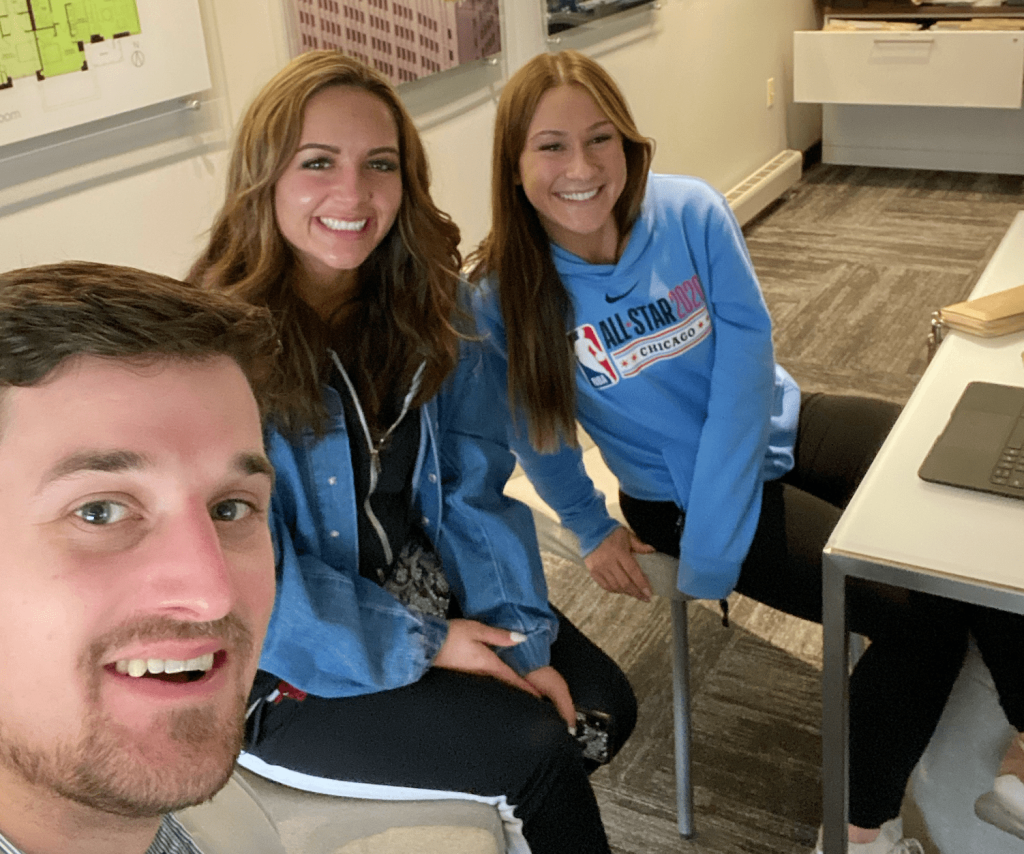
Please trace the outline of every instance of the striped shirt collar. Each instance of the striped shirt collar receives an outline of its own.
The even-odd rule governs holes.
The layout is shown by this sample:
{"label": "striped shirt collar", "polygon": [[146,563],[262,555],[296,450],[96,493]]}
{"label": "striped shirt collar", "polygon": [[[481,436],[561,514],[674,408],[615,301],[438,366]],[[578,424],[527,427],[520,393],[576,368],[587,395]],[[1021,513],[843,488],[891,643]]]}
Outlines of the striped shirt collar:
{"label": "striped shirt collar", "polygon": [[[165,815],[153,841],[147,850],[146,854],[203,854],[183,827],[173,815]],[[24,854],[11,843],[0,832],[0,854]]]}

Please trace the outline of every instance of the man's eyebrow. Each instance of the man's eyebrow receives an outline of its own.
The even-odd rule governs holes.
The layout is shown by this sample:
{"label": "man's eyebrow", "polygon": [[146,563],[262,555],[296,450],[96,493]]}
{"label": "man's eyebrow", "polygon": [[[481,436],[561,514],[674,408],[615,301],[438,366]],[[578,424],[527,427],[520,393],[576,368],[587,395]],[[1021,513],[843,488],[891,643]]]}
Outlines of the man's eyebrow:
{"label": "man's eyebrow", "polygon": [[265,475],[270,478],[272,485],[275,480],[275,471],[272,464],[264,455],[256,453],[241,453],[235,457],[234,463],[234,467],[245,475]]}
{"label": "man's eyebrow", "polygon": [[142,454],[128,451],[111,451],[107,452],[87,451],[73,454],[59,461],[45,473],[41,480],[42,486],[84,471],[117,472],[143,468],[149,464],[149,460]]}
{"label": "man's eyebrow", "polygon": [[[114,473],[145,468],[151,463],[145,455],[128,451],[111,451],[107,452],[88,451],[73,454],[57,462],[41,479],[41,486],[44,487],[58,480],[86,471]],[[241,452],[232,460],[232,467],[240,473],[246,475],[267,475],[273,484],[276,474],[272,465],[264,455],[252,452]]]}

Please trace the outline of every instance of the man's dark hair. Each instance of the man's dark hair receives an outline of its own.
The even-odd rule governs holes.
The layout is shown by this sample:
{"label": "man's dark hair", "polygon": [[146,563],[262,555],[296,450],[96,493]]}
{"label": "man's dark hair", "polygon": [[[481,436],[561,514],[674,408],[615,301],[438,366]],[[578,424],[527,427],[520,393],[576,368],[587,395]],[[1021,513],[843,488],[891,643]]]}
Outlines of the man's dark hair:
{"label": "man's dark hair", "polygon": [[131,268],[88,262],[67,262],[16,270],[0,274],[0,395],[6,387],[38,385],[70,358],[83,355],[124,359],[160,357],[187,360],[199,360],[223,354],[235,360],[246,375],[258,399],[272,369],[278,341],[269,312],[218,293],[204,291],[168,277]]}

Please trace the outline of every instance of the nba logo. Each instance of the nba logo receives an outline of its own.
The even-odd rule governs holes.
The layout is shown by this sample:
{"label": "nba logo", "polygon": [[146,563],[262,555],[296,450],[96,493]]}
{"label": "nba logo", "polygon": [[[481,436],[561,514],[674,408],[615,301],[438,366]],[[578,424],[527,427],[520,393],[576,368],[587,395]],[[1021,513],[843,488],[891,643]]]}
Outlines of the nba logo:
{"label": "nba logo", "polygon": [[599,338],[595,327],[589,324],[584,324],[571,331],[570,336],[578,363],[586,378],[594,388],[601,389],[609,387],[617,383],[619,378]]}

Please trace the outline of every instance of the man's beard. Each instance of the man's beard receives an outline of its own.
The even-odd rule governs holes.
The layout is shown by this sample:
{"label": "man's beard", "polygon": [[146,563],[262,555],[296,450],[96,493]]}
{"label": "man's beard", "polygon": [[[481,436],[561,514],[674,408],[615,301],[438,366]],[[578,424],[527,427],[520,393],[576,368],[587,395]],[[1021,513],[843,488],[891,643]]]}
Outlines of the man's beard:
{"label": "man's beard", "polygon": [[[154,717],[147,731],[141,733],[113,720],[99,708],[99,678],[89,692],[91,701],[76,742],[30,743],[7,731],[0,720],[0,764],[14,770],[29,783],[90,808],[129,818],[150,818],[206,801],[227,783],[242,745],[247,693],[242,685],[228,710],[207,706],[169,711]],[[245,656],[252,649],[251,634],[231,614],[226,620],[231,624],[225,633],[222,620],[211,626],[208,634],[224,634],[231,654]],[[148,624],[133,632],[139,638],[200,637],[194,626],[184,631],[169,632]],[[101,642],[95,644],[87,658],[94,664],[102,649],[112,645]],[[152,750],[150,733],[156,733],[157,751]]]}

